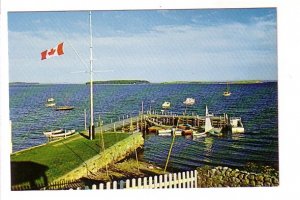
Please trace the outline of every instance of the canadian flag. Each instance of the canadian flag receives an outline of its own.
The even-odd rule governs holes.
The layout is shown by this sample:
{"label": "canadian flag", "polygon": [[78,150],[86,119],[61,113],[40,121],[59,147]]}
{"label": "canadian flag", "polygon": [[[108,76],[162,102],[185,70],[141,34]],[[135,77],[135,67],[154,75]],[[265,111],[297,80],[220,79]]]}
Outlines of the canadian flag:
{"label": "canadian flag", "polygon": [[48,50],[46,50],[42,52],[41,53],[41,60],[47,59],[55,56],[59,56],[63,54],[64,54],[63,47],[63,42],[59,44],[54,48],[52,48]]}

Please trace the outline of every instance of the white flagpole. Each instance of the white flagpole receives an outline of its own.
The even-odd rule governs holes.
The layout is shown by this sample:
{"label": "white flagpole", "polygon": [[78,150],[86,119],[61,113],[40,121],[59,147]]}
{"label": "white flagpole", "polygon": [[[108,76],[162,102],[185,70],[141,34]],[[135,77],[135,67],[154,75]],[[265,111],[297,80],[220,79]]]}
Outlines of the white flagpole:
{"label": "white flagpole", "polygon": [[93,140],[94,132],[94,128],[93,111],[93,64],[92,43],[92,32],[91,15],[91,10],[89,14],[89,18],[90,36],[90,129],[89,136],[90,140]]}

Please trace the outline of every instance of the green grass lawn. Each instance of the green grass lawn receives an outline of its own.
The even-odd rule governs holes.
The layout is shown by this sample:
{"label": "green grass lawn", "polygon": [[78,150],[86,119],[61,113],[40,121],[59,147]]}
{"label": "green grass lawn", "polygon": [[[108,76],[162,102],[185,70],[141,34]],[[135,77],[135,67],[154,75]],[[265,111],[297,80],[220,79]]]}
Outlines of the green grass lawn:
{"label": "green grass lawn", "polygon": [[[34,148],[30,150],[17,153],[11,156],[12,172],[12,185],[27,183],[34,180],[34,182],[45,182],[45,177],[47,178],[46,183],[50,182],[79,166],[87,160],[103,151],[100,134],[96,134],[96,139],[91,141],[79,134],[66,139],[59,140],[40,147]],[[119,141],[129,136],[127,133],[104,133],[103,136],[104,139],[105,149],[113,145]]]}

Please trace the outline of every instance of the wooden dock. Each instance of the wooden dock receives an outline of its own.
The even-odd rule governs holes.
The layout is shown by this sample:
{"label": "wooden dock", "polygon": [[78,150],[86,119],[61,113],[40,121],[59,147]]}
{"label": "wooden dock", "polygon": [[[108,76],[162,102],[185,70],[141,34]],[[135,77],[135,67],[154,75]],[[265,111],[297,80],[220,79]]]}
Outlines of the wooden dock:
{"label": "wooden dock", "polygon": [[[140,115],[132,117],[127,118],[119,121],[108,124],[102,126],[102,132],[112,131],[135,132],[149,133],[149,128],[153,126],[161,127],[165,129],[173,127],[180,125],[185,125],[187,124],[195,128],[199,128],[205,126],[205,120],[206,116],[190,115],[174,115],[144,114],[140,114]],[[212,126],[215,128],[228,128],[229,124],[228,119],[226,114],[218,116],[209,116],[211,120]],[[97,132],[101,132],[101,127],[97,126],[95,130]]]}

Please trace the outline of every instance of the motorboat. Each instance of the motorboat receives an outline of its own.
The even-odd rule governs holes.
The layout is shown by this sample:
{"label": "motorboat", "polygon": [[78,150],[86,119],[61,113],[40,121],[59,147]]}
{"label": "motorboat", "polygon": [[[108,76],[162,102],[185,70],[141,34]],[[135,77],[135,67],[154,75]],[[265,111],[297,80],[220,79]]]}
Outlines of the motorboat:
{"label": "motorboat", "polygon": [[45,105],[47,107],[54,107],[56,105],[55,100],[54,98],[48,98]]}
{"label": "motorboat", "polygon": [[47,102],[54,102],[56,100],[53,98],[49,98],[48,97]]}
{"label": "motorboat", "polygon": [[188,106],[196,104],[195,103],[195,99],[193,98],[186,98],[186,100],[182,103]]}
{"label": "motorboat", "polygon": [[53,107],[57,104],[53,102],[49,103],[46,103],[45,106],[48,107]]}
{"label": "motorboat", "polygon": [[244,133],[245,131],[245,129],[244,128],[240,117],[231,117],[230,120],[231,132],[234,133]]}
{"label": "motorboat", "polygon": [[166,102],[163,103],[162,106],[163,109],[169,109],[171,104],[171,103],[166,101]]}

